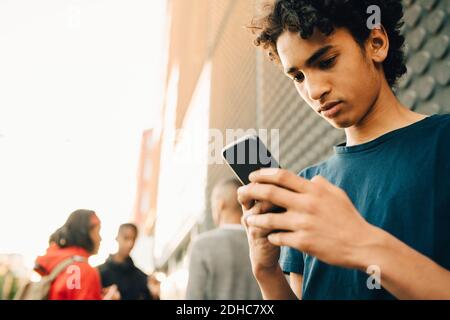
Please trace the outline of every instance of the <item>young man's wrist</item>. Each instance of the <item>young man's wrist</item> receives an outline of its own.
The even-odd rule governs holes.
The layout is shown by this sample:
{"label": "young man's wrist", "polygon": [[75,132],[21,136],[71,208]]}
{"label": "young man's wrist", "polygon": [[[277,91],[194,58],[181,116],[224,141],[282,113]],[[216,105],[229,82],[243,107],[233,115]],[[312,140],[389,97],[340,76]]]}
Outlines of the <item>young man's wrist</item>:
{"label": "young man's wrist", "polygon": [[253,269],[254,274],[262,293],[264,300],[293,300],[297,299],[297,297],[290,286],[280,266],[278,264],[272,267],[268,267],[258,268],[259,270]]}
{"label": "young man's wrist", "polygon": [[366,235],[365,239],[358,244],[353,251],[351,259],[351,263],[354,268],[359,270],[363,272],[370,272],[371,266],[381,266],[385,258],[386,250],[388,250],[389,242],[389,238],[387,233],[381,229],[373,225],[369,225]]}
{"label": "young man's wrist", "polygon": [[267,279],[267,277],[271,277],[275,276],[279,273],[283,274],[280,266],[278,263],[274,265],[269,267],[261,266],[255,266],[253,269],[253,273],[255,277],[255,278],[258,282],[261,280]]}

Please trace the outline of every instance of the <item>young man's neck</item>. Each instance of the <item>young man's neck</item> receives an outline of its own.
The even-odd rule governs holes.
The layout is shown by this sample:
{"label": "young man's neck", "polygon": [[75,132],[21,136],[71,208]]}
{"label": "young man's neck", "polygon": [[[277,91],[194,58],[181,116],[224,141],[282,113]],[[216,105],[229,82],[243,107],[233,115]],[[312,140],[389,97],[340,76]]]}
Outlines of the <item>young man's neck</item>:
{"label": "young man's neck", "polygon": [[117,254],[114,254],[112,258],[114,259],[112,260],[118,263],[122,263],[130,256],[128,255],[123,255],[119,253],[115,253]]}
{"label": "young man's neck", "polygon": [[379,95],[370,110],[360,122],[353,126],[345,129],[347,141],[347,146],[350,146],[364,143],[375,139],[391,131],[404,127],[421,120],[427,116],[419,114],[410,110],[399,102],[390,88],[387,83],[384,83]]}

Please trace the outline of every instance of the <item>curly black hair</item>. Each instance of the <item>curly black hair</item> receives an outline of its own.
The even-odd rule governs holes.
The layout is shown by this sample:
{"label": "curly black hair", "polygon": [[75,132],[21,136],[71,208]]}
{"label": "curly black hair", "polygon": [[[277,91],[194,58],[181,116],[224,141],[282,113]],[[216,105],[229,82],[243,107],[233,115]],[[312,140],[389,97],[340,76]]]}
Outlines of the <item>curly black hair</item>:
{"label": "curly black hair", "polygon": [[367,26],[367,19],[371,16],[367,12],[367,8],[372,5],[377,5],[381,11],[381,23],[389,38],[390,45],[387,57],[383,63],[383,67],[386,78],[391,87],[395,87],[397,81],[406,71],[404,52],[403,53],[405,39],[401,32],[403,24],[403,6],[400,0],[277,0],[270,4],[263,5],[263,10],[269,12],[258,18],[254,18],[249,28],[258,34],[254,42],[256,46],[261,46],[268,51],[271,59],[280,62],[276,47],[276,43],[280,35],[285,31],[297,32],[303,39],[307,39],[313,34],[315,27],[326,36],[330,35],[336,28],[345,27],[362,48],[371,31]]}

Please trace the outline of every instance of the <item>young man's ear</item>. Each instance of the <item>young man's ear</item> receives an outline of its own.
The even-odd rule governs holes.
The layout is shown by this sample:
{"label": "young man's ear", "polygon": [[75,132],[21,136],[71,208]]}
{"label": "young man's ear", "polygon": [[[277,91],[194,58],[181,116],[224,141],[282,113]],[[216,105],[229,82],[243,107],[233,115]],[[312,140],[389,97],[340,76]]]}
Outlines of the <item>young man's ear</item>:
{"label": "young man's ear", "polygon": [[382,25],[378,28],[373,28],[367,42],[367,48],[371,58],[374,62],[379,63],[383,63],[386,58],[388,54],[389,48],[389,38],[384,27]]}

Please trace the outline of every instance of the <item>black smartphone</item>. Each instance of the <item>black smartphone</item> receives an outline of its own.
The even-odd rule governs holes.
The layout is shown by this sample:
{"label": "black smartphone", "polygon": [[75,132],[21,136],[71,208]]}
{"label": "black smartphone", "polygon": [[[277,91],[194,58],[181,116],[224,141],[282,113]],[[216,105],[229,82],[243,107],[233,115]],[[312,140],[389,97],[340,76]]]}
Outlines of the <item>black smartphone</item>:
{"label": "black smartphone", "polygon": [[[223,148],[222,153],[223,158],[243,185],[250,183],[249,178],[250,173],[263,168],[281,168],[277,160],[272,155],[265,145],[257,135],[248,135],[239,139]],[[269,211],[279,213],[285,211],[285,208],[275,207]]]}

